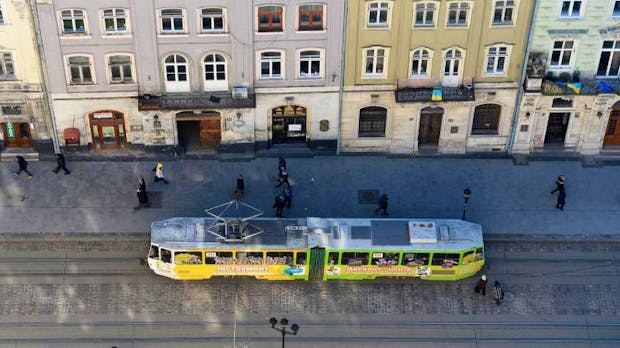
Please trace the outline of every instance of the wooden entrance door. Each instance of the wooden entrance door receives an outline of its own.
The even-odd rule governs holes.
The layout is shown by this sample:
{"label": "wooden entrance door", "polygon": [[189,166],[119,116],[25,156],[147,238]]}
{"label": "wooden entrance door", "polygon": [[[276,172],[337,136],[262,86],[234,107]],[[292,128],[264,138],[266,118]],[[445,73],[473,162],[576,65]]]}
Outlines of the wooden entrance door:
{"label": "wooden entrance door", "polygon": [[620,108],[614,108],[611,112],[607,126],[603,145],[620,145],[620,121],[619,123],[620,115]]}
{"label": "wooden entrance door", "polygon": [[422,110],[420,117],[420,126],[418,138],[418,146],[437,146],[439,142],[443,111],[428,111]]}
{"label": "wooden entrance door", "polygon": [[33,147],[33,140],[29,122],[7,122],[1,124],[3,133],[4,141],[6,147],[23,147],[21,148]]}
{"label": "wooden entrance door", "polygon": [[208,148],[217,149],[221,140],[221,125],[220,118],[218,117],[216,118],[209,118],[200,120],[200,145]]}
{"label": "wooden entrance door", "polygon": [[564,144],[565,140],[566,133],[570,116],[570,113],[550,113],[546,131],[545,139],[544,144]]}

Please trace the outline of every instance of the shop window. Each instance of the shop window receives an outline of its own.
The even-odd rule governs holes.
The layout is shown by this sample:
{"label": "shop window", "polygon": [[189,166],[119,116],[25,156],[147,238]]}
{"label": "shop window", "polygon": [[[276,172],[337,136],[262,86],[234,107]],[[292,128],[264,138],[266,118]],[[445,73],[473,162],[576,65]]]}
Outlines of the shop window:
{"label": "shop window", "polygon": [[434,253],[432,259],[432,265],[437,266],[441,266],[444,268],[450,268],[458,265],[459,264],[460,254],[454,253]]}
{"label": "shop window", "polygon": [[399,253],[387,252],[373,252],[372,255],[372,263],[373,265],[382,266],[391,266],[398,265],[399,263],[400,254]]}
{"label": "shop window", "polygon": [[266,255],[266,264],[285,265],[289,265],[293,263],[293,252],[267,252]]}
{"label": "shop window", "polygon": [[409,266],[417,266],[428,265],[430,257],[430,253],[405,253],[404,252],[403,257],[402,265]]}
{"label": "shop window", "polygon": [[161,247],[160,252],[161,261],[165,263],[171,263],[172,258],[172,254],[170,250],[162,248]]}
{"label": "shop window", "polygon": [[341,264],[345,265],[354,266],[361,266],[368,265],[369,261],[369,253],[365,252],[343,252],[342,255],[342,259]]}
{"label": "shop window", "polygon": [[201,264],[203,263],[202,256],[202,252],[196,251],[188,252],[190,251],[176,251],[174,257],[175,264],[182,265],[180,264],[186,265],[190,264],[192,265]]}
{"label": "shop window", "polygon": [[382,107],[374,106],[370,106],[361,109],[359,115],[359,124],[358,137],[385,137],[386,122],[387,114],[387,109]]}
{"label": "shop window", "polygon": [[501,111],[501,106],[494,104],[484,104],[478,106],[475,108],[471,135],[497,135]]}
{"label": "shop window", "polygon": [[207,252],[205,253],[206,259],[206,264],[232,264],[234,263],[233,254],[232,252]]}

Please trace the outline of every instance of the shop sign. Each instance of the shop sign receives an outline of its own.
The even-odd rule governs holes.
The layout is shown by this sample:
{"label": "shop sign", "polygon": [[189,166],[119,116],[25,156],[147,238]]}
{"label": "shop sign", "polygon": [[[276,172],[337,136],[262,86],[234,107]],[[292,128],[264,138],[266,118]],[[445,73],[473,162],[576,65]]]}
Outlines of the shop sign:
{"label": "shop sign", "polygon": [[111,112],[100,112],[96,113],[93,113],[93,118],[98,119],[112,119],[113,117],[113,113]]}

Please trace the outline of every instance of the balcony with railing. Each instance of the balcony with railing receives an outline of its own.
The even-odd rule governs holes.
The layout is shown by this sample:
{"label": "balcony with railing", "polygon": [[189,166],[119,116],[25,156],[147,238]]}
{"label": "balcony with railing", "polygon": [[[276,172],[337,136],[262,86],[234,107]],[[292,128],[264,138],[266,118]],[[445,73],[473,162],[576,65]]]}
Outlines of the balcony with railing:
{"label": "balcony with railing", "polygon": [[474,101],[474,85],[471,78],[465,77],[461,85],[453,87],[441,86],[439,79],[399,79],[397,89],[395,95],[396,102],[403,103],[417,103],[440,102],[463,101]]}

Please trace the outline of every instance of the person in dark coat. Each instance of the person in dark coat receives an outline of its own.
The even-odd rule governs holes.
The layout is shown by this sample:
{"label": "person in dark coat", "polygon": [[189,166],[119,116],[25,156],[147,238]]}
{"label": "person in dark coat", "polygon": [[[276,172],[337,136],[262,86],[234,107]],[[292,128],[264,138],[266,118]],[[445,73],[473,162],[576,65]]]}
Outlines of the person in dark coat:
{"label": "person in dark coat", "polygon": [[292,189],[290,186],[286,186],[282,194],[284,197],[287,208],[291,208],[292,202],[292,198],[293,194],[292,193]]}
{"label": "person in dark coat", "polygon": [[137,191],[137,195],[139,203],[140,204],[138,206],[133,209],[138,210],[143,207],[145,208],[149,208],[150,204],[148,200],[148,196],[146,190],[146,186],[144,178],[140,178],[142,179],[138,181],[139,185]]}
{"label": "person in dark coat", "polygon": [[486,296],[487,280],[487,279],[486,275],[482,275],[481,277],[476,284],[475,288],[474,289],[476,293],[481,293],[482,296]]}
{"label": "person in dark coat", "polygon": [[280,157],[278,158],[279,162],[278,166],[279,172],[280,173],[284,170],[286,170],[286,162],[284,158],[282,157]]}
{"label": "person in dark coat", "polygon": [[560,192],[564,190],[565,182],[565,177],[564,175],[560,175],[556,180],[556,188],[550,192],[550,194],[554,194],[556,192],[560,191]]}
{"label": "person in dark coat", "polygon": [[245,187],[244,180],[243,176],[240,173],[237,179],[236,186],[237,191],[238,191],[243,195]]}
{"label": "person in dark coat", "polygon": [[276,196],[274,200],[274,204],[273,207],[276,208],[276,217],[280,217],[279,218],[283,217],[283,209],[285,205],[286,200],[282,193],[281,195]]}
{"label": "person in dark coat", "polygon": [[560,189],[557,199],[556,208],[562,210],[563,212],[565,202],[566,194],[564,189],[562,189],[561,191]]}
{"label": "person in dark coat", "polygon": [[67,175],[71,173],[66,167],[66,164],[64,155],[62,153],[58,153],[57,155],[56,153],[57,168],[52,172],[57,173],[62,169],[64,171],[65,175]]}
{"label": "person in dark coat", "polygon": [[13,173],[16,177],[17,176],[23,171],[27,173],[28,174],[28,178],[32,178],[33,176],[33,174],[32,173],[28,171],[27,166],[28,168],[28,163],[24,157],[17,155],[16,158],[19,168],[19,169],[17,172]]}
{"label": "person in dark coat", "polygon": [[378,201],[378,207],[375,211],[375,214],[379,212],[381,210],[383,211],[383,215],[387,216],[388,215],[387,211],[388,205],[388,198],[387,194],[382,194]]}
{"label": "person in dark coat", "polygon": [[279,180],[277,185],[275,187],[277,188],[281,186],[281,185],[285,183],[290,187],[289,178],[289,177],[288,173],[286,169],[283,169],[280,174]]}
{"label": "person in dark coat", "polygon": [[494,298],[496,302],[497,305],[500,305],[501,300],[503,300],[505,295],[504,290],[501,285],[498,281],[495,281],[493,291]]}

